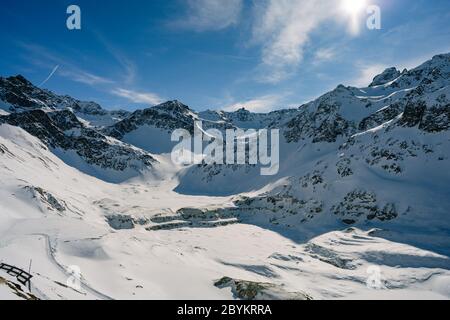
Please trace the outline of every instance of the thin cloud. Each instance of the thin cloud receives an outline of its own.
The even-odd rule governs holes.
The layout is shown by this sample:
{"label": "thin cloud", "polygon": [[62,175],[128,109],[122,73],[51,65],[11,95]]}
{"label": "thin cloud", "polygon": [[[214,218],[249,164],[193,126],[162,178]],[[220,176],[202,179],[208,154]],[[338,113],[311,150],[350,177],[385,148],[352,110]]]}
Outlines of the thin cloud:
{"label": "thin cloud", "polygon": [[111,91],[111,93],[117,96],[127,99],[132,102],[137,103],[147,103],[153,105],[157,105],[163,102],[163,99],[156,94],[152,93],[144,92],[139,92],[131,90],[129,90],[121,88],[116,88]]}
{"label": "thin cloud", "polygon": [[237,24],[241,15],[241,12],[243,8],[243,0],[187,0],[187,11],[185,16],[177,21],[169,23],[169,25],[178,28],[189,29],[199,31],[215,31],[224,29]]}
{"label": "thin cloud", "polygon": [[111,84],[115,82],[113,81],[108,79],[88,72],[83,71],[83,70],[71,68],[72,69],[65,70],[61,70],[60,73],[63,76],[77,82],[93,86],[94,85],[107,84]]}
{"label": "thin cloud", "polygon": [[314,56],[313,64],[318,64],[332,60],[336,57],[336,50],[333,48],[322,48],[318,50],[317,50]]}
{"label": "thin cloud", "polygon": [[255,11],[256,21],[253,27],[253,41],[262,45],[262,59],[258,77],[260,81],[265,82],[274,83],[279,82],[289,77],[296,69],[303,60],[304,50],[310,38],[310,33],[314,31],[318,26],[327,20],[335,16],[335,10],[333,10],[336,5],[335,0],[318,0],[314,1],[306,0],[267,0],[261,5],[256,5]]}
{"label": "thin cloud", "polygon": [[137,68],[134,62],[127,58],[119,49],[114,46],[100,33],[96,32],[96,36],[99,41],[105,48],[108,52],[117,62],[121,66],[123,70],[123,80],[125,84],[129,85],[135,82],[137,75]]}
{"label": "thin cloud", "polygon": [[205,52],[194,50],[189,50],[189,51],[192,55],[199,56],[207,58],[225,60],[247,61],[252,61],[258,57],[251,56],[235,55],[227,54],[212,52]]}
{"label": "thin cloud", "polygon": [[[62,58],[47,49],[47,48],[37,45],[20,42],[17,44],[28,52],[27,60],[33,64],[40,67],[48,68],[51,66],[58,65],[58,74],[73,81],[89,85],[110,84],[115,82],[105,77],[100,76],[84,70],[80,68],[75,64],[68,60]],[[48,78],[44,83],[48,81]]]}

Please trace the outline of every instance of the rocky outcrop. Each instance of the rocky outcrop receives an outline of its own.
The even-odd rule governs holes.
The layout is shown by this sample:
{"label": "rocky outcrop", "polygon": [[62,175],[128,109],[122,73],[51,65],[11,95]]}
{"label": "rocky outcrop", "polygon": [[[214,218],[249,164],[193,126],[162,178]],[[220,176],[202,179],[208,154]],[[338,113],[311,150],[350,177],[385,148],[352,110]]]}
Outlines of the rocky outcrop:
{"label": "rocky outcrop", "polygon": [[94,165],[104,169],[110,169],[118,171],[123,171],[129,168],[136,170],[142,170],[151,167],[155,160],[151,155],[141,150],[108,137],[94,129],[84,126],[71,111],[67,110],[46,112],[42,110],[32,110],[18,113],[13,113],[7,116],[0,116],[0,123],[6,123],[11,125],[20,127],[41,140],[52,150],[60,149],[64,151],[73,151],[90,165]]}
{"label": "rocky outcrop", "polygon": [[313,300],[312,297],[302,292],[289,292],[282,286],[274,284],[241,280],[234,279],[227,277],[223,277],[222,279],[218,280],[213,284],[219,289],[230,288],[235,298],[245,300]]}
{"label": "rocky outcrop", "polygon": [[339,107],[336,105],[329,105],[322,103],[316,111],[310,112],[306,109],[286,124],[287,130],[283,133],[288,143],[299,142],[300,140],[311,139],[313,143],[327,142],[330,143],[335,142],[338,137],[349,135],[355,131],[354,124],[344,119],[338,112]]}
{"label": "rocky outcrop", "polygon": [[[372,87],[386,84],[398,78],[402,73],[394,67],[391,67],[382,72],[381,74],[376,76],[373,80],[373,82],[368,86]],[[407,70],[403,71],[406,72],[406,71]]]}
{"label": "rocky outcrop", "polygon": [[11,294],[11,298],[14,297],[23,300],[28,300],[32,301],[36,300],[40,300],[40,299],[31,293],[23,289],[21,285],[17,284],[2,277],[0,277],[0,286],[5,287]]}
{"label": "rocky outcrop", "polygon": [[161,129],[168,132],[172,132],[176,129],[185,129],[193,133],[195,117],[194,113],[185,105],[177,101],[170,101],[151,108],[142,110],[138,110],[131,114],[130,116],[105,130],[107,134],[118,139],[122,139],[124,135],[137,129],[141,126],[146,125]]}
{"label": "rocky outcrop", "polygon": [[342,201],[332,207],[332,212],[336,215],[340,216],[342,221],[347,224],[353,224],[359,221],[361,217],[368,220],[372,220],[377,219],[381,221],[385,221],[395,219],[398,215],[395,205],[396,204],[388,203],[381,209],[375,193],[363,190],[354,190],[346,195]]}
{"label": "rocky outcrop", "polygon": [[29,192],[32,196],[45,206],[47,210],[51,211],[55,211],[61,214],[68,210],[68,207],[65,201],[57,198],[49,192],[39,187],[27,186],[23,188]]}
{"label": "rocky outcrop", "polygon": [[19,112],[35,110],[55,111],[56,110],[70,110],[78,116],[86,119],[96,125],[96,120],[101,120],[101,122],[111,123],[122,119],[128,116],[129,112],[121,110],[117,111],[110,111],[104,110],[101,106],[94,102],[81,101],[66,95],[58,95],[50,91],[36,87],[29,81],[22,76],[16,76],[5,78],[0,77],[0,100],[9,106],[7,112]]}

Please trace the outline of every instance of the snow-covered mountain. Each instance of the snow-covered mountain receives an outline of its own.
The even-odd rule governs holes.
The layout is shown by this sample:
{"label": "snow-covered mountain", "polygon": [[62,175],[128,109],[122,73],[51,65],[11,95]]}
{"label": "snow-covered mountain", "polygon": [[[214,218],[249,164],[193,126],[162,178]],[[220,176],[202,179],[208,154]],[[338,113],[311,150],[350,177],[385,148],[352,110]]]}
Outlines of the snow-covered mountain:
{"label": "snow-covered mountain", "polygon": [[[281,128],[284,138],[281,144],[280,171],[276,177],[259,177],[259,170],[250,167],[220,166],[198,166],[187,169],[178,188],[180,192],[199,194],[211,194],[212,186],[225,185],[220,190],[224,195],[255,191],[266,186],[281,183],[290,190],[294,189],[303,196],[296,200],[300,202],[312,200],[303,198],[314,190],[313,202],[328,202],[323,209],[328,212],[353,194],[371,194],[375,199],[380,187],[374,182],[366,183],[372,177],[377,178],[385,191],[394,184],[388,184],[385,179],[404,181],[404,186],[415,184],[427,184],[424,191],[434,184],[433,191],[447,192],[444,186],[448,181],[445,168],[448,164],[449,113],[450,55],[441,55],[410,71],[404,71],[400,76],[381,85],[358,88],[339,86],[334,90],[311,102],[300,107],[296,115],[287,121],[279,121],[275,127]],[[379,199],[373,203],[381,210],[396,203]],[[419,196],[408,193],[398,199],[404,201],[409,195],[414,199],[428,199],[427,195]],[[315,187],[310,191],[311,186],[303,180],[312,180],[313,186],[322,185],[330,192]],[[381,78],[393,78],[389,68]],[[346,190],[336,185],[349,185],[354,190]],[[272,193],[279,195],[280,189],[276,187]],[[444,213],[448,208],[448,200],[443,208]],[[231,184],[222,183],[227,180],[236,182]],[[420,171],[415,168],[422,165]],[[345,219],[348,223],[353,219]],[[378,75],[376,81],[381,81]]]}
{"label": "snow-covered mountain", "polygon": [[0,77],[0,109],[9,112],[17,112],[35,110],[53,111],[56,110],[70,110],[89,124],[93,126],[104,126],[111,125],[123,119],[128,116],[129,112],[123,110],[113,111],[108,111],[101,108],[101,106],[94,102],[90,102],[80,101],[69,96],[61,96],[53,93],[47,90],[38,88],[22,76],[18,75],[13,77],[5,78]]}
{"label": "snow-covered mountain", "polygon": [[278,124],[291,118],[298,113],[298,110],[284,110],[276,111],[266,114],[262,114],[252,113],[246,109],[241,109],[235,112],[213,111],[210,110],[197,113],[185,105],[178,101],[168,101],[168,102],[143,110],[137,110],[128,117],[105,129],[105,133],[116,138],[139,147],[153,153],[166,153],[170,152],[175,144],[171,142],[170,135],[176,129],[184,129],[192,133],[194,130],[194,121],[201,121],[204,130],[213,129],[217,129],[223,132],[228,129],[258,129],[274,127]]}
{"label": "snow-covered mountain", "polygon": [[254,113],[243,108],[234,112],[216,111],[212,111],[210,110],[199,113],[199,117],[202,119],[218,122],[226,123],[235,128],[248,129],[259,129],[275,127],[279,123],[291,118],[297,114],[299,110],[293,109],[278,110],[268,113]]}
{"label": "snow-covered mountain", "polygon": [[105,180],[115,182],[122,181],[141,174],[145,170],[151,168],[156,161],[151,155],[144,151],[102,134],[98,131],[86,125],[77,118],[73,112],[68,109],[52,111],[46,111],[39,109],[26,111],[0,116],[0,122],[20,127],[39,139],[56,154],[67,163],[86,173],[99,177]]}
{"label": "snow-covered mountain", "polygon": [[147,109],[134,111],[130,116],[109,127],[105,128],[104,133],[128,143],[132,144],[145,150],[157,153],[170,153],[174,145],[171,141],[171,134],[176,128],[185,129],[192,132],[194,127],[194,122],[198,117],[189,107],[177,101],[170,101]]}
{"label": "snow-covered mountain", "polygon": [[[132,113],[105,111],[97,104],[84,102],[37,88],[21,76],[0,79],[0,190],[0,259],[23,268],[33,259],[33,297],[44,298],[106,299],[111,298],[293,298],[297,299],[410,297],[415,298],[450,298],[450,171],[450,53],[437,56],[412,70],[387,69],[364,88],[342,86],[296,109],[275,111],[267,114],[256,114],[243,109],[234,112],[212,111],[197,112],[176,100]],[[177,166],[171,163],[169,153],[174,145],[169,138],[174,129],[182,128],[192,132],[195,120],[201,120],[205,129],[281,129],[280,170],[276,176],[261,176],[258,166],[210,165]],[[68,267],[76,265],[83,271],[80,286],[74,289],[67,286]],[[366,288],[367,272],[373,265],[380,269],[379,291]],[[11,279],[3,279],[0,270],[0,297],[5,288],[11,295]]]}

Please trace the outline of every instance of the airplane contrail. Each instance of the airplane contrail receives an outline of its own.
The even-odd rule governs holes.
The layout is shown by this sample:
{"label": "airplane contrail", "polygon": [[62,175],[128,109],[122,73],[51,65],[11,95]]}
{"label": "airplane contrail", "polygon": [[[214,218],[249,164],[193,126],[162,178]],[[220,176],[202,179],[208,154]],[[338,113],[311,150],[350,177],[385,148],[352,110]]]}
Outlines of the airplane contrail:
{"label": "airplane contrail", "polygon": [[44,85],[44,84],[50,80],[50,79],[58,69],[59,67],[59,65],[56,65],[53,69],[51,73],[49,75],[39,86],[40,87]]}

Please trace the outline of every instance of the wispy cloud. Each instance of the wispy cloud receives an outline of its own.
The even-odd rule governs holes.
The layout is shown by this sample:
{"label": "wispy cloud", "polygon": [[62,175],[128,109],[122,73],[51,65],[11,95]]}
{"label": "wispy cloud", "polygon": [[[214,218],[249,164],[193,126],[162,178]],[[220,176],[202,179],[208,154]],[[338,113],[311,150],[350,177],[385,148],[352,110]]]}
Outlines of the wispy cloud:
{"label": "wispy cloud", "polygon": [[111,91],[111,93],[117,96],[127,99],[132,102],[137,103],[147,103],[152,105],[156,105],[162,103],[163,99],[156,94],[155,93],[143,92],[139,92],[131,90],[129,90],[121,88],[116,88]]}
{"label": "wispy cloud", "polygon": [[334,60],[332,59],[336,57],[336,52],[335,48],[322,48],[318,50],[315,52],[314,57],[313,63],[315,64],[319,64],[327,61]]}
{"label": "wispy cloud", "polygon": [[[133,89],[124,89],[123,87],[129,85],[133,82],[136,75],[136,69],[134,64],[124,56],[122,55],[112,47],[108,47],[109,53],[113,55],[116,60],[123,69],[125,76],[121,81],[112,80],[106,77],[92,73],[81,68],[77,64],[58,55],[44,47],[35,44],[19,43],[19,46],[26,50],[27,54],[27,61],[40,68],[48,68],[56,64],[49,76],[40,85],[45,84],[55,73],[70,80],[88,85],[109,93],[117,97],[121,97],[135,103],[142,103],[155,105],[163,102],[163,99],[154,93],[144,92],[140,92]],[[120,75],[114,78],[120,78]]]}
{"label": "wispy cloud", "polygon": [[193,50],[189,50],[189,53],[196,56],[199,56],[211,59],[223,60],[248,61],[252,61],[257,58],[256,56],[252,56],[236,55],[228,54],[213,52],[201,51]]}
{"label": "wispy cloud", "polygon": [[280,106],[284,98],[284,95],[279,95],[273,94],[275,95],[267,95],[259,97],[245,101],[234,103],[225,107],[224,110],[227,111],[235,111],[244,108],[250,111],[263,113],[264,112],[268,112],[273,110]]}
{"label": "wispy cloud", "polygon": [[66,69],[60,69],[59,74],[71,80],[81,83],[93,86],[95,85],[108,84],[112,84],[115,82],[111,80],[104,77],[100,76],[75,68],[70,68]]}
{"label": "wispy cloud", "polygon": [[325,0],[266,0],[262,4],[256,5],[255,10],[256,21],[253,28],[253,38],[255,42],[262,45],[262,62],[260,68],[259,79],[263,82],[275,83],[285,79],[293,73],[302,61],[305,47],[310,38],[310,33],[314,31],[320,24],[334,16],[334,11],[335,1]]}
{"label": "wispy cloud", "polygon": [[110,55],[116,60],[119,65],[123,70],[122,75],[123,82],[128,85],[132,84],[136,80],[137,74],[137,69],[136,64],[125,55],[117,48],[113,45],[100,33],[96,32],[96,36],[98,40],[105,48]]}
{"label": "wispy cloud", "polygon": [[86,71],[79,67],[74,63],[57,55],[46,48],[38,45],[19,42],[18,45],[29,53],[26,60],[39,67],[48,68],[53,66],[56,64],[59,68],[55,68],[51,75],[41,85],[46,83],[57,70],[59,75],[65,77],[73,81],[89,85],[108,84],[114,83],[115,82],[105,77],[94,74],[90,72]]}
{"label": "wispy cloud", "polygon": [[198,31],[215,31],[224,29],[238,23],[243,6],[243,0],[187,0],[187,11],[184,17],[173,22],[169,23],[169,25],[179,28],[191,29]]}

